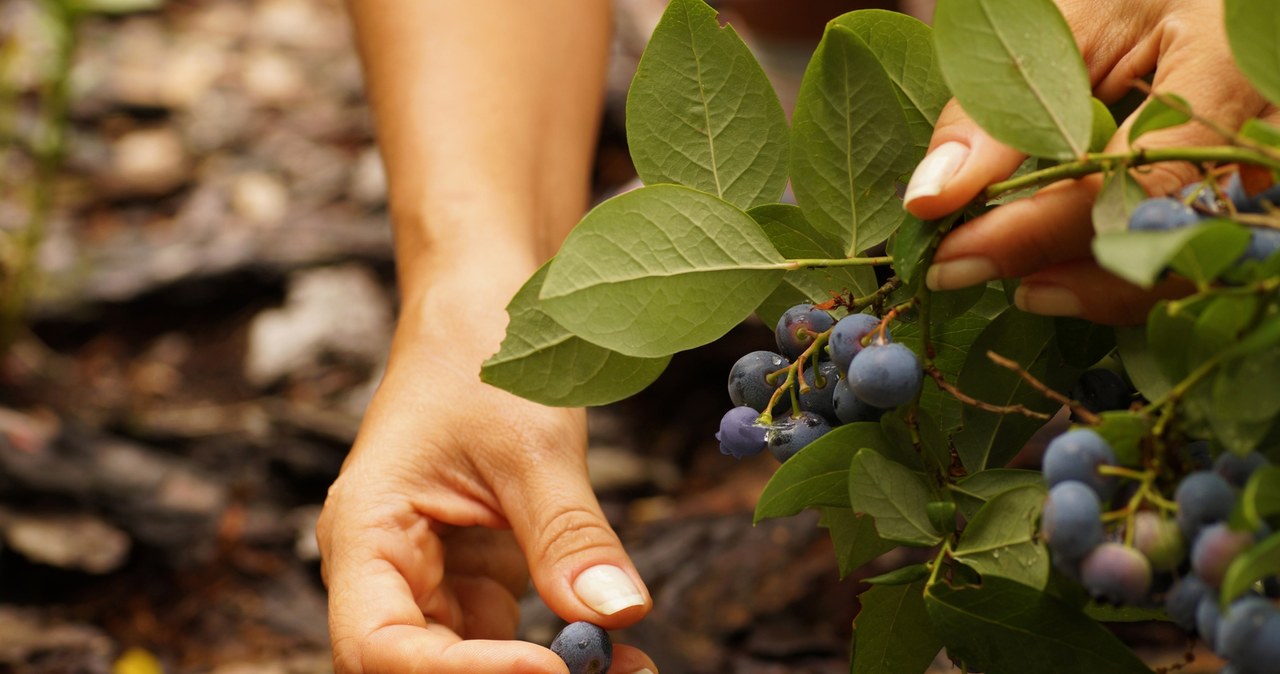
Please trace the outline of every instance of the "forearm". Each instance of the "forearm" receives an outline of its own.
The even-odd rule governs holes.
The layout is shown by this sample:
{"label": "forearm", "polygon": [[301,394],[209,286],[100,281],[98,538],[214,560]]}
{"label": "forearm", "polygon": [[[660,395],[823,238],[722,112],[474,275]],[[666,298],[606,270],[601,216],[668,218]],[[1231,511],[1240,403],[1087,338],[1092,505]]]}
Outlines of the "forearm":
{"label": "forearm", "polygon": [[348,0],[365,68],[366,85],[387,173],[401,290],[407,304],[416,301],[444,276],[466,277],[482,266],[484,282],[475,301],[504,303],[507,296],[553,251],[586,205],[592,156],[602,94],[609,33],[609,4],[601,0],[538,0],[529,3],[506,0]]}

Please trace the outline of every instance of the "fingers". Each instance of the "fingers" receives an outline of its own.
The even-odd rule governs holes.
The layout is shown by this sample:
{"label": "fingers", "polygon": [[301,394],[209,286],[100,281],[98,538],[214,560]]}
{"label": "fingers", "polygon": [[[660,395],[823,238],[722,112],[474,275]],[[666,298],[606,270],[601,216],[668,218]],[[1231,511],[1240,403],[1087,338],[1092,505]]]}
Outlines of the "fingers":
{"label": "fingers", "polygon": [[524,552],[537,591],[550,608],[564,620],[587,620],[613,630],[633,623],[649,611],[651,600],[647,590],[601,510],[588,480],[584,455],[573,440],[555,438],[527,441],[509,466],[493,474],[504,476],[497,492],[512,529]]}
{"label": "fingers", "polygon": [[420,627],[404,625],[386,625],[363,639],[359,669],[339,669],[339,672],[358,672],[362,674],[567,674],[568,669],[560,658],[549,650],[529,643],[516,641],[463,640],[443,626],[433,624]]}
{"label": "fingers", "polygon": [[1015,293],[1015,304],[1022,310],[1043,315],[1081,317],[1097,323],[1116,325],[1132,325],[1144,322],[1148,313],[1157,301],[1184,296],[1194,290],[1194,286],[1184,279],[1173,277],[1159,283],[1152,289],[1146,290],[1125,281],[1100,268],[1089,259],[1054,266],[1025,277]]}
{"label": "fingers", "polygon": [[947,104],[936,123],[928,154],[912,175],[904,195],[904,205],[909,212],[922,219],[938,218],[962,208],[991,183],[1006,178],[1014,172],[1025,157],[1020,153],[996,141],[967,116],[954,98]]}
{"label": "fingers", "polygon": [[613,650],[612,661],[608,674],[658,674],[658,669],[650,658],[638,649],[626,645],[614,644]]}

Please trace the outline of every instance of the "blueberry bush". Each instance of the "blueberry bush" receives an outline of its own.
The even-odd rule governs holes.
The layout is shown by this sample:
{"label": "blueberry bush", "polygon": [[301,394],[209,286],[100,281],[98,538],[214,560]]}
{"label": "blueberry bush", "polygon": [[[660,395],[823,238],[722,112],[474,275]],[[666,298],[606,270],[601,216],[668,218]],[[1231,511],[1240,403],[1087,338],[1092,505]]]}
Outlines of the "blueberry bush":
{"label": "blueberry bush", "polygon": [[[1170,620],[1205,642],[1242,674],[1280,672],[1280,426],[1280,132],[1258,120],[1220,132],[1221,145],[1144,149],[1144,133],[1181,124],[1211,124],[1174,92],[1152,91],[1131,128],[1129,152],[1097,152],[1116,127],[1114,111],[1092,98],[1086,69],[1066,23],[1051,0],[939,0],[933,28],[901,14],[861,10],[832,19],[808,66],[790,123],[759,65],[742,41],[702,0],[671,0],[638,68],[627,102],[627,141],[644,186],[594,207],[512,301],[507,339],[481,372],[487,382],[548,405],[603,405],[640,391],[662,373],[672,354],[714,341],[753,313],[776,328],[778,350],[747,353],[728,374],[729,399],[717,435],[723,453],[739,459],[769,452],[781,465],[759,499],[757,520],[819,509],[845,574],[898,545],[930,549],[929,560],[870,579],[855,626],[851,672],[921,673],[941,650],[967,670],[990,672],[1142,672],[1148,669],[1101,622]],[[932,293],[921,279],[943,234],[998,204],[1027,196],[1043,185],[1093,174],[1104,178],[1093,212],[1095,257],[1105,269],[1141,287],[1175,274],[1195,285],[1191,295],[1157,304],[1141,327],[1121,329],[1023,313],[1010,304],[1016,280]],[[952,95],[993,136],[1030,156],[1022,168],[959,211],[937,221],[917,221],[901,208],[902,183],[924,155],[935,119]],[[1226,28],[1237,64],[1265,97],[1280,104],[1280,35],[1273,0],[1226,0]],[[1065,405],[1074,427],[1049,443],[1041,471],[1006,467],[1031,436]],[[1163,162],[1190,162],[1202,177],[1174,195],[1147,195],[1133,175]],[[797,204],[781,203],[788,184]]]}

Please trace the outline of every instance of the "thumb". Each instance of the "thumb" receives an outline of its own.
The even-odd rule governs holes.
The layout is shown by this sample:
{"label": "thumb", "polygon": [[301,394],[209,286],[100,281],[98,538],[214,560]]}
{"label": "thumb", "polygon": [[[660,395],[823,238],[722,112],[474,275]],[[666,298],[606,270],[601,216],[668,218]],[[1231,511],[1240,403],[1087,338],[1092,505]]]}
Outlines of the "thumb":
{"label": "thumb", "polygon": [[1024,155],[989,136],[965,112],[953,98],[943,109],[935,126],[928,153],[913,173],[904,195],[904,205],[911,214],[922,219],[938,218],[960,209],[990,184],[1009,177],[1025,159]]}
{"label": "thumb", "polygon": [[565,449],[524,455],[532,458],[519,467],[517,476],[499,492],[502,507],[529,564],[530,575],[539,594],[555,613],[566,620],[586,620],[612,630],[632,624],[649,611],[652,603],[647,589],[603,513],[589,483],[583,452]]}

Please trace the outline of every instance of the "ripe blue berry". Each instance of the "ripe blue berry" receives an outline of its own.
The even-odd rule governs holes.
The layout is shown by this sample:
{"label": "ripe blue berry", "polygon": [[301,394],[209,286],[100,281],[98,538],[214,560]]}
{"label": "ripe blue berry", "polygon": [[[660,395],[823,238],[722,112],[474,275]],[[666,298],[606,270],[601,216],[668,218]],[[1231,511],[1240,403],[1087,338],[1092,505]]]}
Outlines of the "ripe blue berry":
{"label": "ripe blue berry", "polygon": [[1056,485],[1050,489],[1041,515],[1041,529],[1047,544],[1054,555],[1070,561],[1083,559],[1089,552],[1102,543],[1104,531],[1101,522],[1101,505],[1096,492],[1090,487],[1078,481],[1067,481]]}
{"label": "ripe blue berry", "polygon": [[861,422],[876,422],[884,414],[885,410],[871,406],[859,399],[849,385],[848,379],[841,379],[837,384],[833,397],[833,405],[836,418],[842,424]]}
{"label": "ripe blue berry", "polygon": [[1196,618],[1197,608],[1202,598],[1212,593],[1211,589],[1202,581],[1194,575],[1187,575],[1182,578],[1166,597],[1165,605],[1166,611],[1172,620],[1188,632],[1196,632]]}
{"label": "ripe blue berry", "polygon": [[780,318],[775,330],[775,334],[779,350],[786,357],[793,360],[799,357],[813,342],[815,336],[832,328],[835,321],[827,312],[817,308],[811,304],[801,304],[789,308]]}
{"label": "ripe blue berry", "polygon": [[839,379],[837,366],[828,361],[823,361],[818,364],[816,377],[813,368],[805,368],[803,377],[809,391],[799,393],[799,403],[803,410],[819,414],[831,423],[835,423],[836,417],[834,405],[834,393]]}
{"label": "ripe blue berry", "polygon": [[1191,560],[1194,571],[1206,584],[1215,589],[1219,587],[1231,562],[1243,552],[1254,545],[1254,534],[1232,530],[1226,523],[1219,523],[1202,528],[1192,547]]}
{"label": "ripe blue berry", "polygon": [[1240,667],[1241,671],[1260,674],[1274,674],[1280,671],[1280,616],[1272,612],[1254,632],[1254,637],[1235,647],[1232,656],[1232,662]]}
{"label": "ripe blue berry", "polygon": [[917,356],[908,347],[895,343],[869,345],[855,356],[850,366],[848,377],[852,391],[864,402],[878,408],[885,409],[894,408],[911,401],[919,390],[922,383],[923,373]]}
{"label": "ripe blue berry", "polygon": [[1229,516],[1235,500],[1235,495],[1230,485],[1220,475],[1206,471],[1198,471],[1185,476],[1175,491],[1175,500],[1179,507],[1177,521],[1186,540],[1193,542],[1202,527],[1225,520]]}
{"label": "ripe blue berry", "polygon": [[1060,483],[1074,480],[1088,485],[1101,496],[1106,494],[1115,481],[1109,477],[1100,475],[1097,468],[1101,465],[1115,465],[1116,459],[1114,452],[1103,437],[1091,429],[1078,429],[1056,436],[1047,446],[1042,464],[1043,473],[1047,484],[1051,487]]}
{"label": "ripe blue berry", "polygon": [[[765,411],[771,397],[785,379],[785,374],[778,375],[771,384],[768,380],[768,376],[790,365],[790,361],[776,353],[762,350],[749,353],[738,359],[730,370],[728,381],[728,390],[729,396],[734,405],[751,407],[759,412]],[[785,410],[789,396],[783,395],[773,413]]]}
{"label": "ripe blue berry", "polygon": [[1250,642],[1258,639],[1266,622],[1277,613],[1276,608],[1267,600],[1257,596],[1245,596],[1233,602],[1222,616],[1218,626],[1217,653],[1226,658],[1234,660],[1247,653]]}
{"label": "ripe blue berry", "polygon": [[[839,320],[835,325],[828,341],[828,347],[832,362],[836,364],[840,371],[847,374],[852,360],[863,348],[861,341],[867,334],[878,327],[881,320],[868,314],[859,313],[849,315]],[[887,329],[885,335],[885,341],[892,341]]]}
{"label": "ripe blue berry", "polygon": [[1145,200],[1136,207],[1130,216],[1129,229],[1133,231],[1163,231],[1177,229],[1198,223],[1200,219],[1196,212],[1180,200],[1169,197],[1158,197]]}
{"label": "ripe blue berry", "polygon": [[806,411],[797,416],[790,416],[777,421],[768,429],[767,436],[768,448],[779,463],[785,462],[812,442],[831,430],[830,424],[820,415]]}
{"label": "ripe blue berry", "polygon": [[720,444],[720,453],[740,458],[753,456],[763,451],[766,446],[767,427],[755,424],[760,412],[750,407],[740,406],[731,409],[723,416],[716,437]]}
{"label": "ripe blue berry", "polygon": [[610,637],[602,627],[586,622],[580,621],[568,624],[555,638],[549,648],[562,658],[568,667],[571,674],[603,674],[608,671],[612,660],[612,646]]}
{"label": "ripe blue berry", "polygon": [[1269,463],[1264,455],[1254,451],[1242,457],[1228,451],[1220,455],[1214,463],[1213,468],[1216,473],[1220,475],[1231,485],[1237,487],[1244,487],[1253,472]]}
{"label": "ripe blue berry", "polygon": [[1218,631],[1221,615],[1218,606],[1219,597],[1216,591],[1209,589],[1197,604],[1195,621],[1196,625],[1196,632],[1211,649],[1216,650]]}
{"label": "ripe blue berry", "polygon": [[1240,260],[1247,260],[1264,261],[1280,249],[1280,230],[1267,227],[1251,227],[1250,239],[1247,247]]}

